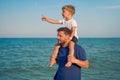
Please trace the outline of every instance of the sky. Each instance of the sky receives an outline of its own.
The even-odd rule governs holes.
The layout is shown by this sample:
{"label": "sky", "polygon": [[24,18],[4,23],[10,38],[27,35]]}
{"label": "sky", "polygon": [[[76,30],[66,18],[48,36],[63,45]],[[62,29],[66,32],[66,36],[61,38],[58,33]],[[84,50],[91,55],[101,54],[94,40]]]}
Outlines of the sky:
{"label": "sky", "polygon": [[61,7],[62,9],[62,6],[70,4],[70,5],[74,5],[76,10],[75,14],[73,17],[76,21],[78,25],[77,28],[79,38],[80,37],[120,37],[120,0],[0,0],[0,38],[17,37],[56,37],[57,33],[57,29],[60,27],[62,27],[62,25],[48,23],[41,20],[41,16],[45,16],[56,20],[62,20],[63,18],[61,14],[62,12]]}

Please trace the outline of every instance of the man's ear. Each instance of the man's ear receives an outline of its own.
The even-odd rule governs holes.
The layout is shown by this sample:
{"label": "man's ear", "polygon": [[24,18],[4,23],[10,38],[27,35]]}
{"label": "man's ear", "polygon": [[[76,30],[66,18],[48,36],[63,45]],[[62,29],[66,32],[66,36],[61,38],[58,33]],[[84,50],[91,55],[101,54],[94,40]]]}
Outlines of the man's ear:
{"label": "man's ear", "polygon": [[70,37],[68,34],[67,38],[69,39]]}

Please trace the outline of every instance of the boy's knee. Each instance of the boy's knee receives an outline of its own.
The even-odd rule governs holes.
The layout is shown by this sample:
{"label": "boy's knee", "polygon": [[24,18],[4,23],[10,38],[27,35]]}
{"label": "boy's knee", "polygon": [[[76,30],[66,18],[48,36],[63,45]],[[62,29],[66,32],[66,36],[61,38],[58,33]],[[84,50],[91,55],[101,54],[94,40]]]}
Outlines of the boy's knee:
{"label": "boy's knee", "polygon": [[60,45],[54,45],[56,46],[53,48],[58,49],[60,48]]}
{"label": "boy's knee", "polygon": [[74,46],[76,44],[72,41],[70,41],[69,45],[72,46]]}

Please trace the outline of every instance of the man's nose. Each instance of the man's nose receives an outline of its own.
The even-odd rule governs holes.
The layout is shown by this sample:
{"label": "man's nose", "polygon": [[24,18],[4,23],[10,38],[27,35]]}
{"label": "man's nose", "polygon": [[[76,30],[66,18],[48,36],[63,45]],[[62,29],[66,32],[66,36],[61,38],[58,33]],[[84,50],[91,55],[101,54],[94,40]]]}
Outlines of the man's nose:
{"label": "man's nose", "polygon": [[57,35],[57,39],[60,39],[59,35],[58,37]]}

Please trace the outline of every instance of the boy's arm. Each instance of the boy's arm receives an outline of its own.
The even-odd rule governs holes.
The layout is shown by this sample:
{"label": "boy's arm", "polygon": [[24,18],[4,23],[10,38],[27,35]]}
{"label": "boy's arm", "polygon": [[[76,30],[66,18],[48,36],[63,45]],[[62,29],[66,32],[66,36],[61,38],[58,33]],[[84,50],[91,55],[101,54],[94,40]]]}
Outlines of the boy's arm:
{"label": "boy's arm", "polygon": [[76,26],[73,26],[71,30],[72,32],[70,37],[70,41],[72,39],[75,34],[76,28]]}
{"label": "boy's arm", "polygon": [[60,24],[59,20],[56,20],[48,18],[44,16],[43,15],[42,20],[53,24]]}

